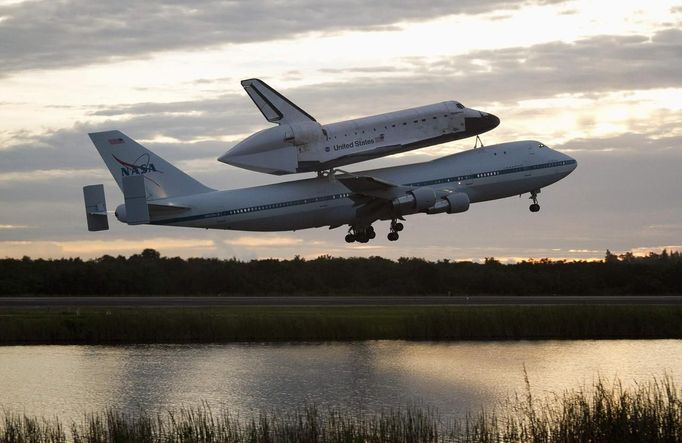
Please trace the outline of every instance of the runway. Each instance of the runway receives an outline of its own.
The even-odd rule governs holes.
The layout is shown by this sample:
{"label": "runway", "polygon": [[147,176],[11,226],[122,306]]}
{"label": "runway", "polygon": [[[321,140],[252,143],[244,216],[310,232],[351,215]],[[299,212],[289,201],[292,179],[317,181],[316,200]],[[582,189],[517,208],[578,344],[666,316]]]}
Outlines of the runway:
{"label": "runway", "polygon": [[528,305],[675,305],[682,304],[682,295],[661,296],[657,295],[616,296],[571,296],[557,295],[535,296],[478,296],[223,296],[187,296],[173,297],[169,296],[69,297],[0,297],[0,308],[86,307],[176,307],[181,308],[204,307],[255,306],[429,306],[501,305],[503,306]]}

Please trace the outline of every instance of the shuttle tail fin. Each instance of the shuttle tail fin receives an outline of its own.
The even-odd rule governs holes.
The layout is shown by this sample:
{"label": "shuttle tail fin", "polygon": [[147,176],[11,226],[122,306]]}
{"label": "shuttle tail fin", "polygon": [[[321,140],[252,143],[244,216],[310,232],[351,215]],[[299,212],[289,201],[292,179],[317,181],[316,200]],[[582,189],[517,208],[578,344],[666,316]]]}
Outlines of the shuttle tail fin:
{"label": "shuttle tail fin", "polygon": [[121,190],[124,190],[123,177],[142,176],[146,185],[146,192],[149,200],[208,192],[212,190],[158,156],[119,131],[107,131],[88,134]]}
{"label": "shuttle tail fin", "polygon": [[288,124],[293,122],[308,121],[316,121],[313,117],[264,82],[258,79],[248,79],[241,82],[243,87],[267,120],[270,122],[280,124]]}

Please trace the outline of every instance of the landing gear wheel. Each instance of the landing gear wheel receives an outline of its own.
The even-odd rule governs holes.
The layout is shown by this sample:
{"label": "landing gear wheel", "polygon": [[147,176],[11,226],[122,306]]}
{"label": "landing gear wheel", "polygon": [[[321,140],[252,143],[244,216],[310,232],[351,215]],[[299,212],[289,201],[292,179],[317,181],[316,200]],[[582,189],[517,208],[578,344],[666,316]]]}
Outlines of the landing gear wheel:
{"label": "landing gear wheel", "polygon": [[538,203],[537,196],[539,192],[540,194],[540,189],[532,191],[531,190],[531,194],[530,199],[531,199],[533,203],[529,206],[530,211],[534,213],[539,211],[540,210],[540,206]]}
{"label": "landing gear wheel", "polygon": [[405,226],[401,223],[396,220],[398,219],[393,219],[391,222],[390,227],[390,231],[387,237],[389,241],[396,241],[400,238],[398,232],[403,230]]}
{"label": "landing gear wheel", "polygon": [[374,228],[371,226],[369,226],[365,231],[367,236],[370,240],[375,238],[376,236],[376,234]]}
{"label": "landing gear wheel", "polygon": [[376,236],[376,232],[372,226],[353,226],[351,225],[348,230],[348,232],[345,237],[345,241],[349,243],[357,242],[362,243],[366,243],[375,238]]}

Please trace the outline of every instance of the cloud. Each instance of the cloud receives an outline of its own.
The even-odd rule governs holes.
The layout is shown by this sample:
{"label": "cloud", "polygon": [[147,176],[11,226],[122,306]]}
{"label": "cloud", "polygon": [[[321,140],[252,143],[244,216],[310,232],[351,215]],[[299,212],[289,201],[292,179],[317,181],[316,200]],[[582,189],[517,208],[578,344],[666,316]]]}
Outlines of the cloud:
{"label": "cloud", "polygon": [[238,2],[219,0],[205,0],[190,2],[153,0],[141,2],[131,0],[105,1],[71,0],[56,2],[44,0],[0,6],[0,63],[3,67],[3,73],[28,69],[40,69],[71,66],[146,57],[155,52],[183,49],[203,49],[211,46],[292,38],[309,32],[332,33],[348,31],[395,29],[401,22],[420,21],[456,14],[477,14],[505,9],[516,9],[526,4],[545,4],[557,1],[540,0],[520,2],[509,0],[462,0],[455,2],[448,0],[436,0],[425,3],[402,0],[385,3],[368,3],[360,0],[328,1],[297,0],[285,3],[274,1]]}
{"label": "cloud", "polygon": [[623,90],[639,90],[682,86],[682,77],[678,75],[682,70],[682,29],[667,29],[658,32],[650,38],[646,36],[598,36],[580,40],[573,43],[554,42],[522,47],[477,51],[462,56],[446,57],[433,60],[411,59],[414,71],[427,77],[423,80],[443,79],[431,87],[438,90],[448,81],[453,91],[462,91],[462,98],[468,100],[507,102],[514,100],[548,97],[564,94],[592,94]]}
{"label": "cloud", "polygon": [[[284,94],[323,122],[337,121],[350,117],[388,111],[455,98],[470,106],[484,109],[515,106],[518,102],[573,94],[595,104],[610,91],[625,91],[682,87],[682,29],[667,29],[659,32],[650,38],[645,36],[599,36],[570,43],[556,42],[525,47],[473,52],[468,55],[433,59],[414,58],[407,61],[399,76],[394,75],[394,68],[383,65],[362,67],[359,71],[371,71],[373,75],[366,77],[356,71],[345,82],[330,82],[283,90]],[[97,163],[96,154],[90,147],[87,132],[117,128],[141,140],[154,140],[162,137],[175,139],[181,143],[148,144],[170,150],[172,159],[218,156],[232,145],[218,140],[239,137],[269,126],[245,93],[219,95],[211,98],[160,103],[146,102],[94,108],[86,121],[69,128],[38,136],[22,131],[5,136],[26,142],[0,150],[5,170],[46,169],[45,161],[63,161],[59,167],[79,168]],[[659,120],[667,118],[672,132],[677,125],[676,114],[660,113]],[[653,129],[650,121],[641,121],[642,133]],[[536,106],[535,113],[544,113],[542,106]],[[26,154],[10,153],[16,147]],[[28,154],[37,164],[25,162]],[[187,149],[187,143],[203,140]],[[38,155],[44,147],[43,158]]]}
{"label": "cloud", "polygon": [[[524,101],[572,95],[594,100],[614,91],[633,91],[682,87],[682,29],[666,29],[658,32],[650,38],[646,36],[598,36],[571,43],[558,42],[495,50],[475,51],[465,55],[432,59],[416,58],[405,60],[398,76],[394,75],[396,67],[370,66],[351,71],[347,81],[328,82],[280,91],[323,123],[332,122],[350,117],[389,111],[456,98],[473,107],[511,105]],[[92,111],[91,117],[107,117],[112,120],[99,123],[99,127],[120,127],[149,139],[161,134],[183,141],[249,133],[268,126],[245,93],[223,94],[213,98],[160,103],[138,103],[101,107]]]}
{"label": "cloud", "polygon": [[383,74],[395,72],[403,72],[397,66],[383,65],[381,66],[353,67],[349,68],[324,68],[319,70],[319,72],[332,74],[349,73],[361,73],[374,74],[379,73]]}
{"label": "cloud", "polygon": [[582,138],[574,139],[562,144],[553,145],[553,147],[568,153],[584,151],[597,151],[627,153],[632,153],[637,152],[649,156],[658,154],[668,151],[673,151],[682,152],[682,136],[678,135],[674,136],[661,136],[657,131],[649,134],[643,133],[636,133],[630,132],[608,137],[600,138]]}
{"label": "cloud", "polygon": [[198,111],[205,112],[230,112],[236,115],[240,114],[237,109],[239,105],[245,104],[244,99],[251,101],[245,94],[227,94],[212,100],[182,101],[166,103],[158,103],[150,102],[116,106],[114,107],[104,107],[91,113],[91,115],[98,116],[116,116],[124,114],[139,115],[152,115],[157,114],[180,115],[185,115],[194,113]]}
{"label": "cloud", "polygon": [[[340,113],[353,112],[351,108],[386,100],[390,103],[405,102],[408,97],[414,102],[415,91],[419,91],[419,97],[424,103],[454,97],[469,103],[509,103],[513,101],[552,97],[564,94],[581,94],[588,97],[609,92],[682,87],[682,44],[682,29],[671,28],[658,31],[653,36],[641,35],[600,35],[568,43],[559,41],[522,47],[472,51],[463,55],[430,58],[414,57],[402,59],[399,76],[394,75],[395,67],[363,67],[363,71],[372,71],[372,75],[349,80],[346,84],[328,84],[302,89],[299,95],[307,100],[310,93],[328,96],[321,108],[331,108]],[[343,97],[336,96],[335,91],[343,91]],[[353,74],[362,73],[356,69]]]}
{"label": "cloud", "polygon": [[159,135],[186,142],[199,138],[205,139],[237,134],[249,134],[270,125],[263,118],[249,97],[244,94],[223,94],[214,98],[199,100],[189,100],[166,103],[139,103],[109,107],[102,107],[90,113],[92,117],[109,117],[113,119],[98,123],[98,127],[121,127],[130,132],[134,132],[143,139],[152,139]]}
{"label": "cloud", "polygon": [[[91,142],[87,134],[92,132],[115,129],[122,129],[130,136],[138,140],[153,139],[163,133],[167,121],[160,120],[145,127],[145,119],[132,118],[125,123],[113,122],[77,124],[73,127],[31,136],[22,136],[20,142],[0,149],[0,182],[10,180],[34,180],[23,172],[45,170],[40,174],[46,179],[50,174],[65,176],[95,176],[97,171],[102,171],[103,162]],[[185,160],[194,162],[198,158],[212,157],[214,159],[227,150],[229,144],[217,141],[190,143],[185,142],[173,143],[142,142],[143,144],[158,154],[173,162]],[[198,136],[201,131],[200,124],[192,130],[191,134]]]}
{"label": "cloud", "polygon": [[26,225],[5,224],[0,224],[0,230],[5,230],[24,229],[29,227]]}
{"label": "cloud", "polygon": [[107,176],[101,171],[95,171],[91,169],[40,169],[36,170],[15,172],[8,172],[0,173],[0,185],[7,182],[39,182],[52,181],[76,176],[83,180],[90,179],[101,179]]}
{"label": "cloud", "polygon": [[663,246],[648,246],[632,248],[630,251],[636,256],[646,256],[652,252],[658,254],[662,253],[663,250],[666,250],[668,252],[682,252],[682,245],[667,245]]}
{"label": "cloud", "polygon": [[682,233],[682,223],[670,223],[668,224],[653,224],[646,227],[649,229],[655,230],[670,231],[681,231]]}

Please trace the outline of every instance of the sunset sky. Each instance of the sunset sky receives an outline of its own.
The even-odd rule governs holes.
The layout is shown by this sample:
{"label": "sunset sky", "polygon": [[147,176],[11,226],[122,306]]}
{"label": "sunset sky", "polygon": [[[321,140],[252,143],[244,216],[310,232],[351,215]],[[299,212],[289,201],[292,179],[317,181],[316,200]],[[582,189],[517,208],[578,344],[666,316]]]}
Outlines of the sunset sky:
{"label": "sunset sky", "polygon": [[[509,261],[531,258],[602,259],[607,248],[618,253],[682,248],[682,1],[643,1],[473,0],[416,2],[310,1],[269,2],[86,0],[40,1],[0,0],[0,257],[87,257],[136,253],[149,246],[167,255],[237,258],[344,256],[424,257],[428,259],[477,260],[490,256]],[[240,79],[260,77],[323,123],[449,100],[498,115],[501,126],[481,137],[486,144],[534,138],[579,160],[576,172],[540,193],[541,212],[529,213],[527,196],[476,204],[466,214],[409,216],[399,242],[387,242],[388,222],[376,222],[377,239],[365,245],[344,243],[345,228],[266,233],[123,225],[111,217],[109,232],[87,232],[81,187],[104,182],[109,210],[123,199],[86,133],[117,128],[213,188],[230,189],[311,176],[276,177],[227,166],[215,159],[244,137],[269,125],[240,86]],[[475,140],[467,139],[346,167],[352,171],[422,161],[471,148]]]}

